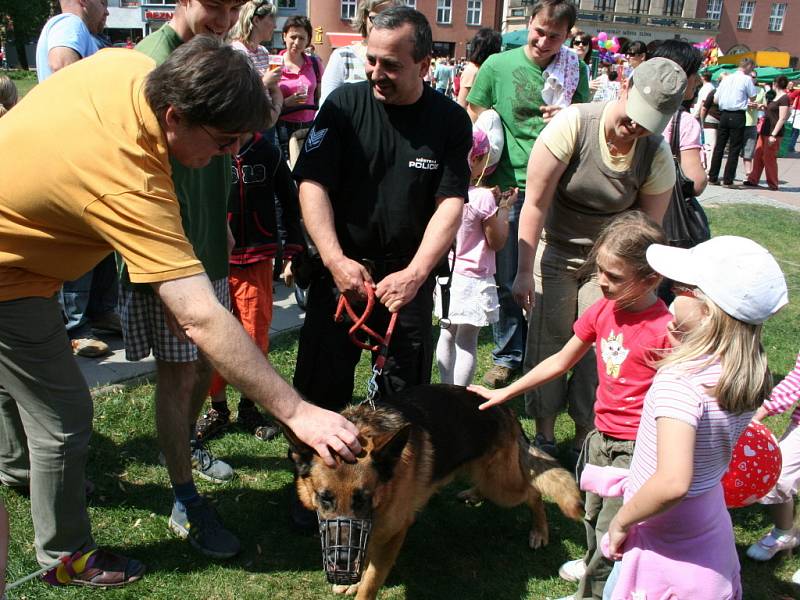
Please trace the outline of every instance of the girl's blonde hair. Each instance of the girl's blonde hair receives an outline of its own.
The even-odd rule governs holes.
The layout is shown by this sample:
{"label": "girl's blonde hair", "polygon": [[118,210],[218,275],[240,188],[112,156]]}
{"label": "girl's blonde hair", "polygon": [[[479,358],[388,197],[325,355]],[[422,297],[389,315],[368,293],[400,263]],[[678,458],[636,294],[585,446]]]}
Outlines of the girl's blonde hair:
{"label": "girl's blonde hair", "polygon": [[[747,324],[731,317],[698,290],[695,297],[705,302],[708,314],[699,325],[687,333],[680,345],[658,363],[659,367],[684,363],[692,361],[693,365],[688,368],[699,370],[718,359],[721,364],[721,374],[717,384],[707,392],[714,397],[722,410],[736,414],[757,409],[770,392],[772,381],[768,367],[766,354],[761,343],[762,324]],[[703,357],[709,357],[704,362],[693,363]]]}
{"label": "girl's blonde hair", "polygon": [[391,7],[404,5],[400,0],[360,0],[356,14],[352,21],[352,28],[356,31],[360,33],[362,37],[367,38],[367,25],[369,13],[384,5]]}
{"label": "girl's blonde hair", "polygon": [[0,116],[2,116],[16,104],[18,100],[18,91],[13,81],[7,76],[0,76]]}
{"label": "girl's blonde hair", "polygon": [[654,221],[639,210],[630,210],[622,213],[609,222],[602,230],[593,246],[586,262],[579,271],[579,277],[588,277],[593,273],[596,267],[598,253],[601,249],[605,252],[621,259],[633,269],[637,277],[644,278],[658,275],[647,262],[646,255],[647,248],[653,244],[666,244],[666,238],[663,229]]}
{"label": "girl's blonde hair", "polygon": [[[253,28],[253,22],[256,16],[261,17],[271,16],[275,18],[277,14],[277,10],[276,6],[267,0],[250,0],[241,7],[237,21],[230,31],[227,37],[228,41],[240,41],[244,43],[249,43]],[[255,14],[258,10],[258,15]]]}

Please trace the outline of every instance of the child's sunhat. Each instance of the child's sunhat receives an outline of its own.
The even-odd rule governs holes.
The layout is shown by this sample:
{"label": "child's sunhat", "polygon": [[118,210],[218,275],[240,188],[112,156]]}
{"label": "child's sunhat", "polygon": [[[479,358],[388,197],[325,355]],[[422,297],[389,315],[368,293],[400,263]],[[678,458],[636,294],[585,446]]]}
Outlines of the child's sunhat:
{"label": "child's sunhat", "polygon": [[737,236],[718,236],[689,249],[654,244],[649,247],[646,254],[647,261],[655,271],[672,280],[697,287],[713,302],[729,315],[745,323],[754,324],[762,323],[788,303],[788,293],[786,281],[780,267],[768,250],[752,240]]}

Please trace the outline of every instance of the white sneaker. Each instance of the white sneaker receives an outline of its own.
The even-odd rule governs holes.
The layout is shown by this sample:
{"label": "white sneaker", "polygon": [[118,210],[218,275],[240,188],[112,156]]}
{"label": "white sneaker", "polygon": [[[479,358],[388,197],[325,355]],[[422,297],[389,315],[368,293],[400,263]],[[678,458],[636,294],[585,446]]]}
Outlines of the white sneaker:
{"label": "white sneaker", "polygon": [[789,534],[775,536],[775,530],[773,529],[758,541],[750,546],[747,551],[747,555],[752,559],[758,561],[768,561],[776,554],[780,552],[793,549],[800,544],[800,538],[797,531],[793,529]]}
{"label": "white sneaker", "polygon": [[566,581],[577,582],[581,580],[586,570],[586,565],[583,558],[563,563],[559,569],[559,576]]}

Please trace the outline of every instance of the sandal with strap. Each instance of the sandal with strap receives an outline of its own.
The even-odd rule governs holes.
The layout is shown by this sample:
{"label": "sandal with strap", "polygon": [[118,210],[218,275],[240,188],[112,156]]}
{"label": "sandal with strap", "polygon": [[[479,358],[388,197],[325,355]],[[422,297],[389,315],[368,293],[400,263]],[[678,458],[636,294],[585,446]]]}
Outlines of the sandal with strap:
{"label": "sandal with strap", "polygon": [[212,408],[197,420],[195,427],[196,438],[200,441],[204,441],[218,435],[228,427],[230,423],[230,413],[224,413]]}

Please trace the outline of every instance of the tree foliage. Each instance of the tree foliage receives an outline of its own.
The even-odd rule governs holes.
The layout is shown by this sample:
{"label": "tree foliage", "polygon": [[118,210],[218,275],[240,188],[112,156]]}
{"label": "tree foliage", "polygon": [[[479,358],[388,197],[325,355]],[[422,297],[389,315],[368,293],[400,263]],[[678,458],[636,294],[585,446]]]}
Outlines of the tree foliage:
{"label": "tree foliage", "polygon": [[0,0],[0,13],[7,38],[13,38],[22,67],[28,67],[24,49],[26,43],[37,38],[42,27],[52,13],[57,10],[57,3],[52,0]]}

